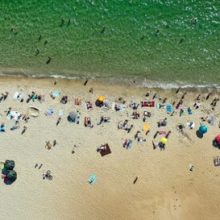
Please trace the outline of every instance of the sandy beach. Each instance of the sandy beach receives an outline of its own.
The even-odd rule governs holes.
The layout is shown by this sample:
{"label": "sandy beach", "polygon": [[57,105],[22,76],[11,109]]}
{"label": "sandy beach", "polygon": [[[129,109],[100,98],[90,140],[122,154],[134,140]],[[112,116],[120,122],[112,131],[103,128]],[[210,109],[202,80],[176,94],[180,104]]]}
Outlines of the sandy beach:
{"label": "sandy beach", "polygon": [[[53,79],[10,78],[2,78],[0,80],[0,93],[9,92],[8,97],[0,103],[1,123],[5,124],[6,128],[5,132],[0,132],[1,140],[0,154],[2,163],[6,160],[14,160],[17,179],[12,185],[5,185],[2,179],[0,186],[1,198],[0,205],[1,219],[46,220],[62,219],[69,220],[134,220],[150,219],[211,220],[219,219],[220,187],[220,167],[213,165],[213,158],[220,156],[220,150],[211,144],[216,135],[220,134],[219,122],[220,118],[220,105],[218,101],[213,111],[210,104],[214,98],[220,98],[220,91],[206,89],[200,90],[187,90],[181,89],[177,94],[175,89],[166,90],[141,88],[131,85],[117,85],[89,80],[84,87],[84,81]],[[19,128],[11,130],[16,121],[8,119],[6,113],[9,108],[24,115],[30,106],[40,109],[39,117],[30,117],[27,123],[23,120],[19,121]],[[121,111],[117,111],[113,108],[108,109],[96,107],[95,102],[99,96],[104,96],[110,104],[119,103],[118,99],[126,101]],[[132,101],[138,103],[144,100],[155,100],[155,107],[139,107],[134,111],[129,105]],[[152,140],[157,143],[168,131],[172,131],[163,150],[153,149]],[[67,117],[70,112],[76,110],[80,112],[79,124],[68,122]],[[110,146],[111,153],[102,157],[96,149],[106,142]],[[201,122],[208,127],[208,131],[203,138],[198,138],[196,134]],[[118,122],[128,120],[128,124],[134,124],[129,134],[125,129],[118,129]],[[33,91],[44,98],[39,102],[38,100],[26,102],[28,95]],[[173,116],[167,113],[164,107],[168,103],[175,102]],[[90,117],[94,128],[84,127],[84,117]],[[43,175],[48,169],[52,172],[53,180],[43,179]],[[110,117],[110,122],[97,125],[101,116]],[[167,117],[167,126],[157,128],[157,122]],[[122,146],[126,138],[132,140],[131,148],[127,149]],[[97,179],[95,184],[89,184],[88,179],[91,174],[95,174]],[[45,148],[46,141],[53,143],[54,139],[58,143],[50,149]],[[60,97],[52,99],[49,94],[54,91],[60,91]],[[147,117],[144,123],[142,119],[144,110],[150,112],[152,117]],[[175,107],[185,92],[187,92],[179,109]],[[68,96],[68,102],[64,104],[60,103],[60,99],[64,96]],[[92,110],[87,110],[85,104],[89,100],[93,106]],[[132,114],[136,110],[141,116],[137,119],[132,119]],[[177,127],[180,124],[185,125],[184,134],[179,131]],[[195,122],[195,126],[192,130],[187,127],[187,122]],[[146,136],[143,127],[146,123],[149,127],[149,132]],[[75,98],[81,99],[81,105],[75,105]],[[138,141],[134,137],[138,130],[141,137]],[[49,108],[54,110],[51,115],[45,115]],[[199,94],[201,95],[196,102],[200,108],[193,107]],[[22,95],[18,98],[13,98],[16,92]],[[192,114],[187,114],[187,107],[192,109]],[[210,115],[213,119],[211,123],[206,120]],[[60,123],[56,126],[58,117],[62,117]],[[24,126],[28,127],[25,132],[21,134]],[[160,132],[155,139],[154,136],[156,131]],[[180,117],[180,109],[185,111]],[[188,170],[191,163],[193,170]],[[207,101],[207,93],[211,93]],[[202,122],[201,117],[207,118]],[[167,100],[161,104],[166,96]],[[163,105],[159,109],[158,104]],[[39,164],[43,165],[39,170]],[[22,96],[24,102],[20,101]],[[63,115],[59,116],[60,111]]]}

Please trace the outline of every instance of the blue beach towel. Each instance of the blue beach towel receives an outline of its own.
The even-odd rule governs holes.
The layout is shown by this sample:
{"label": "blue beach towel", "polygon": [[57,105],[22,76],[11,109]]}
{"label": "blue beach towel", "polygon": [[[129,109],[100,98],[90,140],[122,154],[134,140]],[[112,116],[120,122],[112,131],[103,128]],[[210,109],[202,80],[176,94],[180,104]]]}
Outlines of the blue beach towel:
{"label": "blue beach towel", "polygon": [[166,112],[168,113],[172,113],[173,111],[173,105],[171,104],[167,104],[166,107]]}

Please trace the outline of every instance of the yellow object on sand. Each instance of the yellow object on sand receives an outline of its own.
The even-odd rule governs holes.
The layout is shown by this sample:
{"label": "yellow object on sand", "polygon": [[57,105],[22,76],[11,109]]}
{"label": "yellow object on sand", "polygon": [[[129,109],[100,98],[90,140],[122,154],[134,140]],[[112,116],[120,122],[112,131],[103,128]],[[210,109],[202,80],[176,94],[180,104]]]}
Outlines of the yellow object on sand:
{"label": "yellow object on sand", "polygon": [[98,99],[98,101],[103,102],[104,102],[105,98],[104,96],[99,96]]}
{"label": "yellow object on sand", "polygon": [[168,143],[167,142],[167,138],[163,137],[160,142],[164,144]]}
{"label": "yellow object on sand", "polygon": [[143,128],[145,132],[149,130],[150,130],[150,125],[146,124],[144,124]]}
{"label": "yellow object on sand", "polygon": [[4,162],[0,162],[0,169],[2,170],[4,167]]}

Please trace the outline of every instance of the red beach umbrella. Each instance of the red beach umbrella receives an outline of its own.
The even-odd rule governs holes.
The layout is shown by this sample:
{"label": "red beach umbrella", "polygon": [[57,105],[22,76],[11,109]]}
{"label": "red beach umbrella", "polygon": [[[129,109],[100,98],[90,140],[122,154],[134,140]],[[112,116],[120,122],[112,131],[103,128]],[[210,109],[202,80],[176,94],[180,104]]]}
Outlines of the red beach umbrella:
{"label": "red beach umbrella", "polygon": [[216,136],[215,141],[219,144],[220,144],[220,134]]}

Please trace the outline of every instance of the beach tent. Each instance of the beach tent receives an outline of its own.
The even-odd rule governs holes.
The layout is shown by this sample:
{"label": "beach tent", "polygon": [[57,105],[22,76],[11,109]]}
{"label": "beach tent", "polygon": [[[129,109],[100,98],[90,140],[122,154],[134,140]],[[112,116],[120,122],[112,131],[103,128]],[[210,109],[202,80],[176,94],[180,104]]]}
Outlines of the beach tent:
{"label": "beach tent", "polygon": [[95,104],[97,107],[102,107],[104,105],[105,97],[103,96],[99,96],[96,101]]}
{"label": "beach tent", "polygon": [[160,141],[161,143],[165,145],[167,142],[167,138],[163,137]]}
{"label": "beach tent", "polygon": [[33,107],[29,107],[28,110],[28,115],[34,117],[38,117],[40,112],[41,111],[37,108]]}
{"label": "beach tent", "polygon": [[199,132],[200,134],[204,134],[207,133],[208,129],[209,128],[205,125],[201,125],[199,128]]}
{"label": "beach tent", "polygon": [[67,119],[69,122],[73,122],[73,123],[77,122],[78,116],[77,112],[70,112],[67,118]]}

